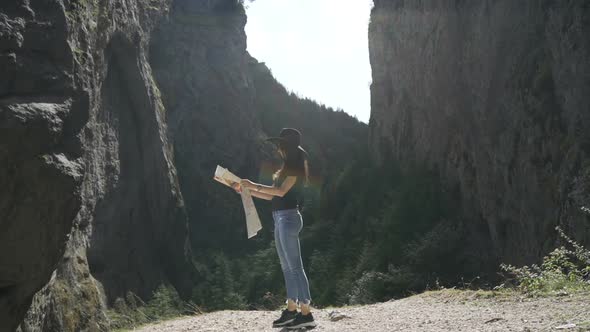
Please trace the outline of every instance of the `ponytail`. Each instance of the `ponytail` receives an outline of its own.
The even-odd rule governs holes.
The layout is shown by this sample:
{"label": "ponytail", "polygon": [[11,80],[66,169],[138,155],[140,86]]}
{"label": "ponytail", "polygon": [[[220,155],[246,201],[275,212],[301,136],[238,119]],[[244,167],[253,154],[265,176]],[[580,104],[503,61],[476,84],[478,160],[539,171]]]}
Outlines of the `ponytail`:
{"label": "ponytail", "polygon": [[309,167],[308,156],[306,152],[298,148],[291,148],[289,149],[284,149],[286,155],[283,161],[283,166],[273,174],[273,180],[277,179],[281,176],[284,171],[288,169],[289,173],[293,172],[298,176],[303,177],[304,181],[304,185],[307,186],[309,182]]}

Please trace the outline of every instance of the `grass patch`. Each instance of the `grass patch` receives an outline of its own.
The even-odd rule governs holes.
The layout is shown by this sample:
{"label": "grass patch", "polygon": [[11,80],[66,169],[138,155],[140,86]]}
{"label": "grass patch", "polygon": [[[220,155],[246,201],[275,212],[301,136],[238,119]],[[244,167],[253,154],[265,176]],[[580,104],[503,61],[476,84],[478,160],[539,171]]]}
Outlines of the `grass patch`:
{"label": "grass patch", "polygon": [[586,331],[590,330],[590,320],[577,324],[578,331]]}
{"label": "grass patch", "polygon": [[[566,235],[561,228],[556,227],[557,232],[565,244],[557,248],[544,257],[540,265],[535,264],[528,266],[517,267],[505,264],[501,264],[501,269],[504,273],[506,281],[502,284],[489,290],[474,290],[455,288],[429,290],[418,296],[435,297],[439,299],[458,302],[482,299],[510,300],[521,296],[537,297],[562,296],[577,297],[590,295],[590,251],[579,244]],[[590,322],[584,322],[587,326]]]}
{"label": "grass patch", "polygon": [[[533,296],[545,296],[574,294],[590,292],[590,250],[586,249],[570,238],[557,226],[558,235],[565,241],[566,245],[557,248],[544,257],[540,266],[535,264],[518,268],[511,265],[502,264],[501,269],[508,274],[507,283],[511,286],[525,294]],[[506,284],[502,284],[499,288],[504,288]]]}
{"label": "grass patch", "polygon": [[147,324],[179,317],[185,315],[193,315],[201,312],[199,308],[192,303],[183,301],[173,287],[168,285],[162,285],[154,291],[152,298],[147,303],[143,301],[136,295],[129,291],[124,298],[117,298],[114,302],[113,307],[107,311],[111,330],[119,331],[123,331]]}

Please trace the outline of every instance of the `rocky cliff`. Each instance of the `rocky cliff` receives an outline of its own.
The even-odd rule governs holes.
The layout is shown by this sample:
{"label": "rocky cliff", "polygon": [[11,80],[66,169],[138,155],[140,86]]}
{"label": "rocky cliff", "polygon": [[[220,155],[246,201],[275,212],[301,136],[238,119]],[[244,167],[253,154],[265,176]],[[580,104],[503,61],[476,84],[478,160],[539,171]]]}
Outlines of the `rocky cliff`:
{"label": "rocky cliff", "polygon": [[0,5],[0,68],[7,78],[0,85],[0,161],[9,167],[0,169],[2,186],[0,210],[2,231],[0,245],[0,331],[13,331],[25,316],[21,331],[92,331],[109,329],[105,310],[116,299],[137,295],[145,301],[160,284],[171,283],[183,297],[189,296],[198,276],[194,270],[192,248],[228,246],[214,239],[235,239],[234,248],[243,248],[244,234],[234,223],[243,213],[236,204],[225,206],[235,195],[210,180],[216,164],[222,164],[245,176],[255,176],[260,152],[260,126],[254,111],[255,92],[250,77],[244,27],[247,17],[239,0],[190,1],[186,0],[118,1],[39,1]]}
{"label": "rocky cliff", "polygon": [[555,243],[555,226],[559,225],[584,243],[590,243],[590,219],[579,209],[590,202],[590,40],[590,7],[585,1],[431,1],[375,0],[370,23],[370,56],[373,74],[370,138],[374,158],[382,161],[390,157],[408,167],[417,163],[425,163],[438,170],[448,182],[447,186],[458,190],[462,199],[461,217],[470,229],[476,246],[483,252],[492,252],[491,259],[514,263],[534,262]]}
{"label": "rocky cliff", "polygon": [[102,1],[3,1],[0,5],[0,70],[3,75],[0,85],[0,217],[0,330],[14,330],[22,320],[29,305],[33,303],[21,328],[25,331],[60,331],[103,330],[107,329],[103,309],[115,298],[131,292],[147,298],[160,283],[170,282],[185,295],[190,293],[191,279],[190,250],[186,215],[176,173],[166,122],[166,113],[148,61],[151,32],[168,10],[170,1]]}
{"label": "rocky cliff", "polygon": [[[237,196],[211,179],[216,165],[222,165],[245,177],[250,177],[256,174],[260,149],[261,133],[254,109],[254,90],[248,70],[248,59],[245,30],[246,18],[244,9],[237,1],[219,0],[205,1],[175,0],[168,20],[155,30],[150,52],[150,61],[168,113],[169,138],[173,144],[180,185],[185,200],[192,232],[191,241],[197,253],[204,253],[197,249],[219,248],[242,251],[247,242],[242,229],[236,226],[236,220],[241,220],[243,213],[239,204],[235,204]],[[225,243],[219,243],[220,238],[231,240]]]}

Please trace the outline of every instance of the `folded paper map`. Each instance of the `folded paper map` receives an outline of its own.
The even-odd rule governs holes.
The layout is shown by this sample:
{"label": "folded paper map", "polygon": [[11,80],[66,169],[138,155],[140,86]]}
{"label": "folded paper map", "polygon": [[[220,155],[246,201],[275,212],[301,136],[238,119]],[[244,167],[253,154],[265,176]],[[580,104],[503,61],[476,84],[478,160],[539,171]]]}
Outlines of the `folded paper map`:
{"label": "folded paper map", "polygon": [[[246,224],[248,239],[249,239],[256,235],[258,231],[262,229],[261,223],[250,192],[247,188],[242,188],[241,197],[246,218]],[[220,166],[217,166],[214,177],[215,180],[227,186],[231,187],[235,183],[240,183],[241,179],[232,173],[228,170]]]}

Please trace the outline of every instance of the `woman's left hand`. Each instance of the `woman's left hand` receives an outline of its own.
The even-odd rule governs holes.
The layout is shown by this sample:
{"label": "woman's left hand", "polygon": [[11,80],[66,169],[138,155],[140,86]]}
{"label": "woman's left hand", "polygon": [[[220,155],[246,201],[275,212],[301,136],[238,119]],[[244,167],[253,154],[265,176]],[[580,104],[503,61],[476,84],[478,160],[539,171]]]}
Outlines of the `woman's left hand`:
{"label": "woman's left hand", "polygon": [[234,183],[231,185],[234,190],[239,194],[241,193],[242,189],[240,184],[238,183]]}

